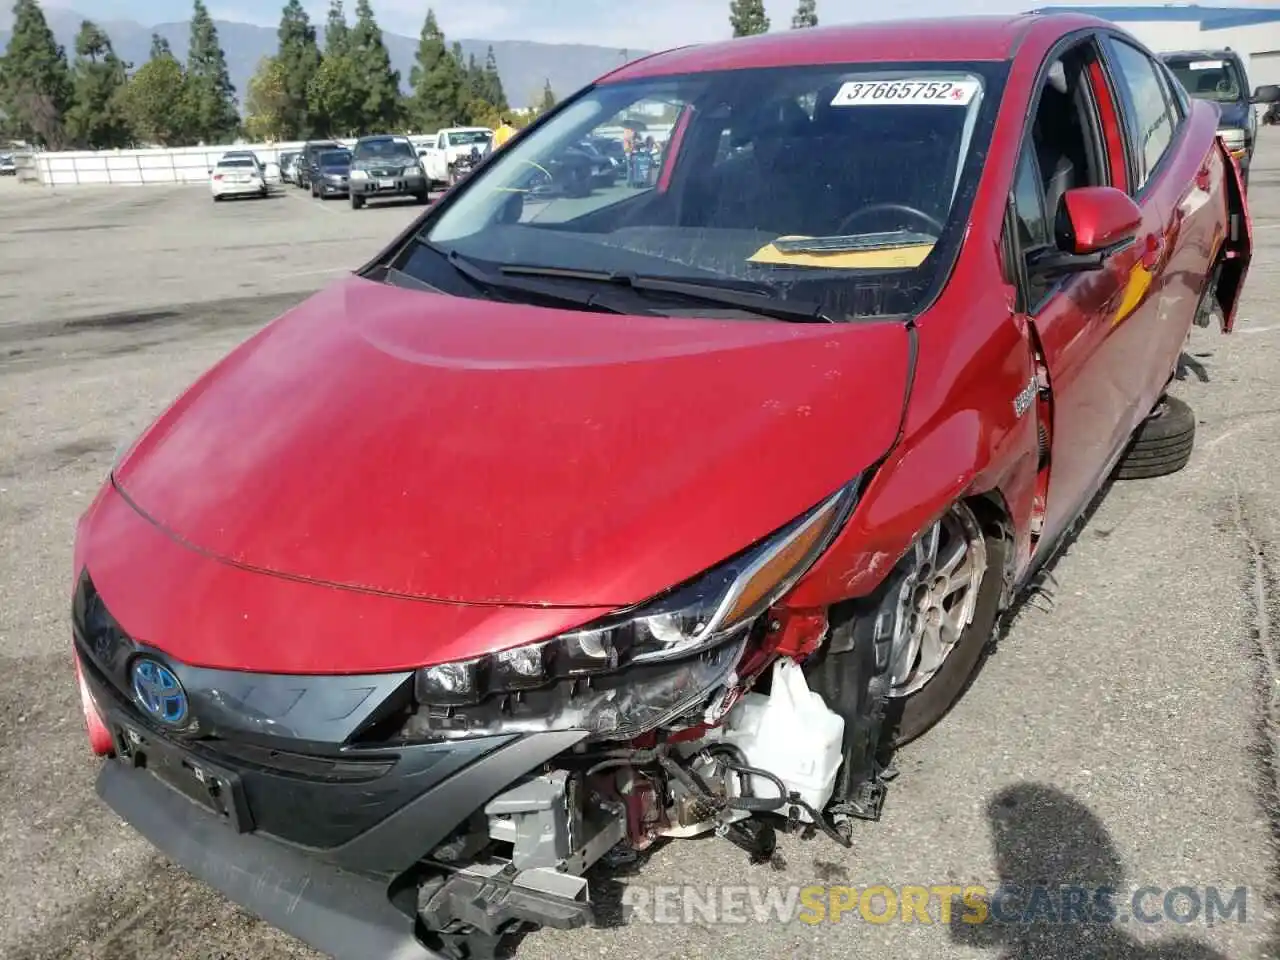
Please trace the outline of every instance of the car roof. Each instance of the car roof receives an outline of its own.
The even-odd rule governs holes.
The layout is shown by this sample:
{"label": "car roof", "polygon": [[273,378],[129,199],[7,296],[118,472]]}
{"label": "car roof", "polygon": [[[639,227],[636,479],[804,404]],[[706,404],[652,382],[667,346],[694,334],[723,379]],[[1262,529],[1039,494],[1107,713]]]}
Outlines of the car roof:
{"label": "car roof", "polygon": [[1087,27],[1109,27],[1114,25],[1094,17],[1076,13],[1050,14],[1027,13],[1001,16],[970,16],[874,22],[782,31],[708,44],[681,47],[636,60],[600,78],[599,82],[622,82],[647,77],[724,70],[851,63],[1007,61],[1013,57],[1029,32],[1042,23],[1060,34]]}
{"label": "car roof", "polygon": [[410,143],[410,138],[403,135],[395,135],[387,134],[385,135],[371,135],[359,138],[357,144],[362,143],[380,141],[386,141]]}

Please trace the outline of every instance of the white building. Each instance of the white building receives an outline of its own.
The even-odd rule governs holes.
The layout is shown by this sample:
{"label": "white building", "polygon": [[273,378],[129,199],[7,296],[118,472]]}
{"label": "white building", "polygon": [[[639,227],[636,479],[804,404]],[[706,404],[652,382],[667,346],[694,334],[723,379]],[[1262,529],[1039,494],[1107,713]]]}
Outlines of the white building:
{"label": "white building", "polygon": [[1127,6],[1059,6],[1040,8],[1043,12],[1079,12],[1110,20],[1136,37],[1154,52],[1233,49],[1244,61],[1251,89],[1263,84],[1280,84],[1280,6],[1269,9],[1254,7],[1225,7],[1171,4],[1157,7]]}

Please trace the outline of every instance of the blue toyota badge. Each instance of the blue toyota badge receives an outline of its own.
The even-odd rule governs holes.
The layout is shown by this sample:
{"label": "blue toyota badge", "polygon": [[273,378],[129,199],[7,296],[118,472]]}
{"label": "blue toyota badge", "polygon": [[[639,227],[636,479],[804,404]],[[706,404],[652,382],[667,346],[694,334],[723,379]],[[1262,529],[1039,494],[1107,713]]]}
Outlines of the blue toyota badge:
{"label": "blue toyota badge", "polygon": [[182,724],[188,717],[188,698],[180,682],[172,670],[154,659],[144,657],[136,660],[132,668],[132,685],[136,701],[143,711],[152,718],[168,725],[175,726]]}

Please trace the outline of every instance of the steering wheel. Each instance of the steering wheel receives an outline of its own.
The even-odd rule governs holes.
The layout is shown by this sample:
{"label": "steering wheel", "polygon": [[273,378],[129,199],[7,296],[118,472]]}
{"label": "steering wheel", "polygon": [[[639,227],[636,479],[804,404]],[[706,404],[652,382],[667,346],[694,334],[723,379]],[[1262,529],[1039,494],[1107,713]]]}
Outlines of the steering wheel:
{"label": "steering wheel", "polygon": [[863,218],[883,213],[896,213],[903,214],[927,226],[932,234],[939,237],[944,230],[944,226],[940,221],[928,214],[914,207],[905,204],[885,202],[871,205],[857,210],[842,220],[836,230],[836,234],[845,234],[849,232],[850,225]]}

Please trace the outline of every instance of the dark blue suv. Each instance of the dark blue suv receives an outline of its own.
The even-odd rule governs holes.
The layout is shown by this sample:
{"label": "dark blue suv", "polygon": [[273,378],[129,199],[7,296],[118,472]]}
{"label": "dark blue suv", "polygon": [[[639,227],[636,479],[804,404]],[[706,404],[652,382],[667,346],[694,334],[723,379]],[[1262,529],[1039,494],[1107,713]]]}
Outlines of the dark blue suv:
{"label": "dark blue suv", "polygon": [[1200,50],[1162,53],[1161,58],[1191,97],[1216,103],[1220,111],[1219,132],[1239,163],[1247,187],[1250,163],[1256,142],[1257,120],[1254,104],[1280,102],[1280,88],[1273,85],[1259,87],[1251,97],[1244,62],[1234,50],[1227,48],[1219,50]]}

